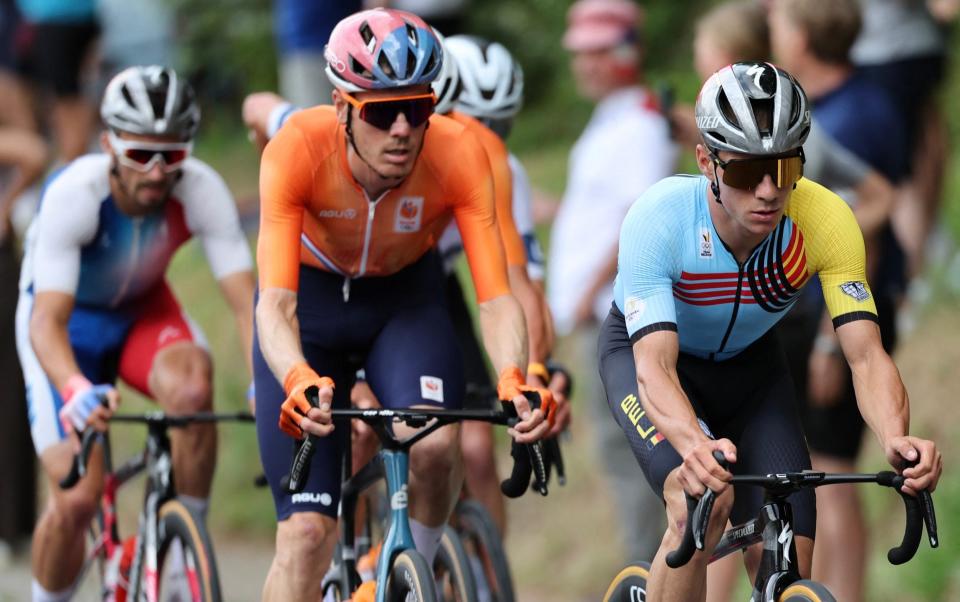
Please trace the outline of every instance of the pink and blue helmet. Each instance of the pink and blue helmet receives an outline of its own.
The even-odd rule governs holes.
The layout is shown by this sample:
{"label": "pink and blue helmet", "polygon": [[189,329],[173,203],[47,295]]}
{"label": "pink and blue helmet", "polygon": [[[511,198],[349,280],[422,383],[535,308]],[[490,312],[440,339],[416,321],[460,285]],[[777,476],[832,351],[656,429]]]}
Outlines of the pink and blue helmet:
{"label": "pink and blue helmet", "polygon": [[336,88],[351,92],[405,87],[431,83],[439,75],[443,59],[442,45],[430,27],[419,17],[406,11],[380,8],[358,12],[345,18],[338,23],[332,32],[325,51],[327,77]]}

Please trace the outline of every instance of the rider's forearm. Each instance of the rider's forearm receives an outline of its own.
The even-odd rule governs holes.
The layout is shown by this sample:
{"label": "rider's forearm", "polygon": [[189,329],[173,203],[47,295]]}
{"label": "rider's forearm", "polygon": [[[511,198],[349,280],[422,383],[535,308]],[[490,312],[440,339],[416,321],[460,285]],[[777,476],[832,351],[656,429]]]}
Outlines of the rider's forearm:
{"label": "rider's forearm", "polygon": [[245,271],[229,275],[221,279],[219,284],[226,300],[234,315],[244,353],[244,358],[248,369],[252,375],[253,304],[255,287],[255,281],[252,272]]}
{"label": "rider's forearm", "polygon": [[30,320],[30,341],[43,370],[58,391],[62,391],[71,377],[81,373],[70,343],[68,329],[69,313],[67,319],[53,314],[35,306]]}
{"label": "rider's forearm", "polygon": [[640,355],[635,351],[635,360],[639,395],[643,408],[651,422],[683,458],[697,445],[709,438],[702,430],[692,406],[682,389],[675,368],[671,368],[670,362],[656,358],[647,358]]}
{"label": "rider's forearm", "polygon": [[530,362],[543,362],[549,357],[550,351],[545,318],[542,311],[543,307],[539,294],[530,281],[526,271],[526,266],[516,266],[510,265],[508,269],[510,288],[522,308],[527,328],[528,342],[528,353]]}
{"label": "rider's forearm", "polygon": [[850,362],[857,402],[865,421],[884,447],[891,438],[908,434],[910,413],[908,396],[894,362],[884,350],[880,348],[855,359]]}
{"label": "rider's forearm", "polygon": [[278,382],[283,383],[286,376],[292,367],[305,361],[299,338],[299,325],[296,313],[297,303],[297,294],[289,289],[269,288],[262,291],[256,309],[258,340],[264,358]]}
{"label": "rider's forearm", "polygon": [[510,294],[505,294],[479,304],[479,320],[482,337],[487,354],[498,374],[508,367],[515,366],[525,372],[527,364],[527,335],[523,311],[517,300]]}

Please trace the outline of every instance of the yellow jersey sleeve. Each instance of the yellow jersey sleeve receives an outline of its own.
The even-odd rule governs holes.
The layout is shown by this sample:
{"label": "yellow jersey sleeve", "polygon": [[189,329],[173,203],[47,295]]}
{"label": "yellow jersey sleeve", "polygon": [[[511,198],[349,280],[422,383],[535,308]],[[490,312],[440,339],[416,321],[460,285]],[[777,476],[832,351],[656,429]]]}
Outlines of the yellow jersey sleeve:
{"label": "yellow jersey sleeve", "polygon": [[808,271],[819,275],[825,301],[835,328],[846,323],[862,319],[877,320],[876,306],[866,278],[865,251],[863,237],[852,211],[840,197],[826,188],[803,177],[798,183],[790,198],[787,214],[799,228],[805,239]]}

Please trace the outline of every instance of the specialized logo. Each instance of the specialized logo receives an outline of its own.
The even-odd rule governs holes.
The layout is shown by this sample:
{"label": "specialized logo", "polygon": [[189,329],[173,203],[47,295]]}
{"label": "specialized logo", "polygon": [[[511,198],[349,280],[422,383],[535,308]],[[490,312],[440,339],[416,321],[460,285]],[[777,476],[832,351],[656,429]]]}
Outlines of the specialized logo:
{"label": "specialized logo", "polygon": [[736,539],[747,536],[751,535],[755,532],[755,528],[756,524],[752,522],[740,528],[732,531],[731,536],[732,539]]}
{"label": "specialized logo", "polygon": [[356,209],[351,208],[345,209],[325,209],[317,212],[317,217],[320,218],[347,219],[354,219],[357,215]]}
{"label": "specialized logo", "polygon": [[640,586],[636,585],[631,585],[629,591],[628,598],[629,602],[643,602],[646,598],[646,593],[644,588]]}
{"label": "specialized logo", "polygon": [[401,232],[406,233],[419,231],[421,227],[421,223],[424,197],[402,197],[398,203],[394,229],[397,232]]}
{"label": "specialized logo", "polygon": [[306,492],[302,493],[297,493],[292,495],[291,498],[292,503],[296,504],[301,503],[319,503],[325,506],[330,506],[332,503],[332,496],[328,493],[313,493]]}
{"label": "specialized logo", "polygon": [[394,493],[391,498],[391,510],[400,510],[407,507],[408,503],[407,485],[403,485],[400,490]]}
{"label": "specialized logo", "polygon": [[636,330],[639,326],[638,322],[640,321],[644,312],[646,304],[644,300],[637,297],[628,297],[625,301],[625,320],[628,330]]}
{"label": "specialized logo", "polygon": [[698,129],[712,129],[717,128],[720,124],[720,117],[718,116],[700,115],[696,117],[696,121]]}
{"label": "specialized logo", "polygon": [[440,403],[444,403],[443,382],[441,378],[424,375],[420,377],[421,395],[422,399],[436,401]]}
{"label": "specialized logo", "polygon": [[701,227],[698,240],[699,246],[699,257],[702,259],[708,259],[713,257],[713,246],[712,235],[710,229],[706,227]]}
{"label": "specialized logo", "polygon": [[840,285],[841,290],[846,294],[859,302],[862,302],[870,298],[870,295],[866,288],[865,283],[858,281],[850,281]]}
{"label": "specialized logo", "polygon": [[789,550],[792,546],[793,534],[790,524],[786,523],[778,537],[778,542],[788,551],[784,556],[786,565],[789,565],[790,561],[790,557]]}

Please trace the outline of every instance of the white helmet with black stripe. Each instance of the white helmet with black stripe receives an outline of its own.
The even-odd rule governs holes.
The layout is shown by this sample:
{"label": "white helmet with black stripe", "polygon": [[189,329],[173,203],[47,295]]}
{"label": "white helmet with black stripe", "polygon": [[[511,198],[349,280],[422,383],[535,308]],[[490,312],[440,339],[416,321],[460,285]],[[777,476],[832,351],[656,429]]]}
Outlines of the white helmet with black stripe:
{"label": "white helmet with black stripe", "polygon": [[446,39],[445,46],[456,60],[459,73],[460,89],[456,101],[456,109],[462,112],[482,120],[501,120],[513,118],[520,110],[523,98],[523,75],[522,70],[509,51],[501,44],[473,36],[457,35]]}
{"label": "white helmet with black stripe", "polygon": [[193,140],[199,126],[200,112],[193,89],[186,80],[180,78],[173,69],[156,65],[129,67],[113,77],[106,88],[100,110],[102,120],[111,130],[133,134],[172,137],[185,141]]}
{"label": "white helmet with black stripe", "polygon": [[768,63],[758,62],[742,62],[727,66],[714,73],[704,84],[697,99],[695,111],[697,126],[707,147],[715,151],[723,150],[752,155],[778,155],[801,147],[810,131],[810,110],[805,92],[790,74]]}

